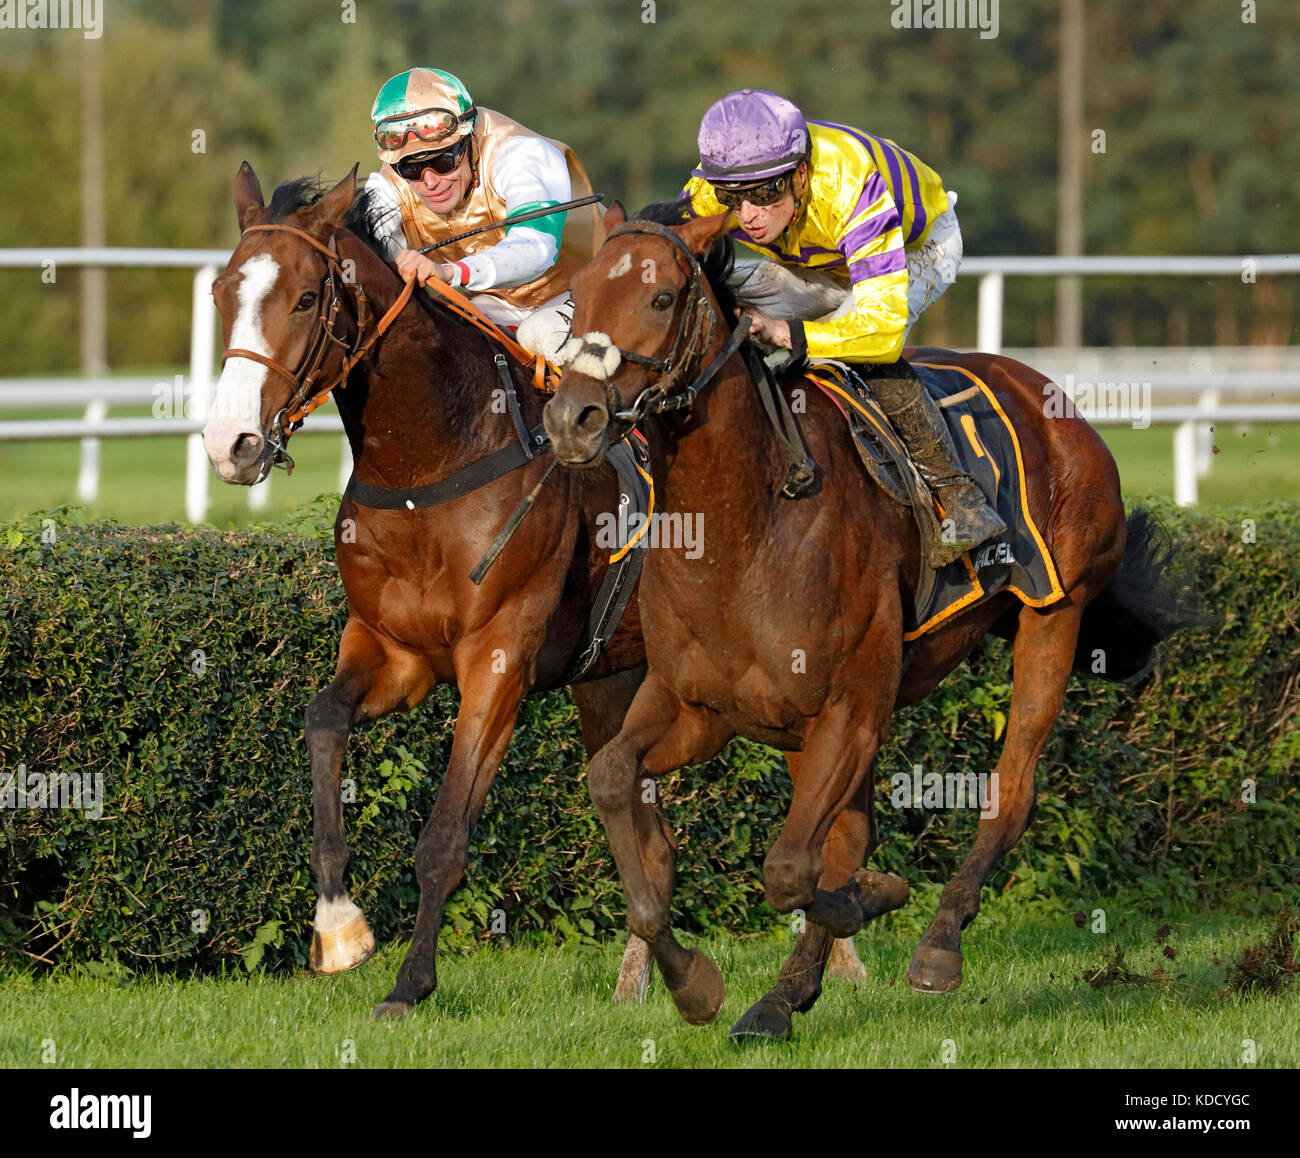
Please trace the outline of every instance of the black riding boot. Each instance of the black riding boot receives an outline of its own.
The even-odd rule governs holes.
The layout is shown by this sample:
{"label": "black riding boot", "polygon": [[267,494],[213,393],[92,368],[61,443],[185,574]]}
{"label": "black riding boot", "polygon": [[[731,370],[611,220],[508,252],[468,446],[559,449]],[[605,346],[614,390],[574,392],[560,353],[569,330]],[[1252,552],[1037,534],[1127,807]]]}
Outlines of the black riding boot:
{"label": "black riding boot", "polygon": [[870,389],[918,467],[918,471],[936,495],[943,510],[943,522],[939,538],[930,544],[930,566],[938,568],[1006,530],[1006,525],[990,505],[978,485],[959,466],[946,423],[910,364],[901,358],[895,363],[877,366],[869,376]]}

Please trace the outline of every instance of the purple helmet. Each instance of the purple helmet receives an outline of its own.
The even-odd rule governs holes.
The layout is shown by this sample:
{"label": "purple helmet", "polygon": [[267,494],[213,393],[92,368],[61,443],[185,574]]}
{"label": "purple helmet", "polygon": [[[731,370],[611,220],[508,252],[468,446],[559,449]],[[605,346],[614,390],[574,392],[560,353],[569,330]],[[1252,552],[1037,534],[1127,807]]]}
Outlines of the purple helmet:
{"label": "purple helmet", "polygon": [[726,95],[711,106],[702,119],[698,140],[701,164],[691,174],[709,181],[740,182],[769,178],[794,167],[809,151],[809,137],[802,113],[796,105],[777,94],[764,90],[743,89]]}

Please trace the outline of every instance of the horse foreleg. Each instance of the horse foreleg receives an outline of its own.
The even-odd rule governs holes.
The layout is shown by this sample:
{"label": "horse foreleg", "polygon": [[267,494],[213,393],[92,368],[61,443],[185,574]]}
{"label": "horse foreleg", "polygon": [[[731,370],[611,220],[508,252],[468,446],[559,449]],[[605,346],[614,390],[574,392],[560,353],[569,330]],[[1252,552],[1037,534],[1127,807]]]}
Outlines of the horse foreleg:
{"label": "horse foreleg", "polygon": [[310,955],[310,968],[319,973],[337,973],[356,967],[372,956],[376,944],[362,912],[348,897],[343,879],[349,857],[342,819],[340,773],[353,711],[367,689],[366,680],[349,672],[340,673],[312,702],[307,709],[305,735],[311,763],[313,786],[313,838],[311,865],[318,893]]}
{"label": "horse foreleg", "polygon": [[988,799],[996,802],[996,812],[981,818],[977,838],[962,866],[944,888],[937,913],[922,938],[907,972],[907,983],[916,990],[945,993],[958,987],[962,979],[961,932],[979,911],[980,890],[999,861],[1015,845],[1027,826],[1035,795],[1034,777],[1037,761],[1062,708],[1079,631],[1081,607],[1070,601],[1042,611],[1027,606],[1021,611],[1013,648],[1013,689],[1006,736]]}
{"label": "horse foreleg", "polygon": [[323,973],[336,973],[359,966],[372,955],[376,944],[362,912],[349,898],[343,880],[349,858],[342,818],[340,775],[350,729],[357,723],[378,718],[427,690],[427,679],[421,690],[418,675],[411,664],[391,655],[369,629],[358,620],[350,618],[341,639],[335,679],[308,706],[305,721],[305,737],[311,763],[313,787],[313,841],[310,861],[318,892],[310,959],[311,969]]}
{"label": "horse foreleg", "polygon": [[454,733],[451,756],[431,814],[420,834],[415,860],[420,887],[420,898],[412,940],[391,993],[372,1011],[372,1017],[401,1016],[436,988],[436,948],[446,901],[464,876],[470,837],[488,791],[494,781],[511,737],[527,674],[513,668],[498,672],[494,656],[508,652],[505,639],[475,647],[472,659],[457,655],[457,667],[461,692],[461,706]]}
{"label": "horse foreleg", "polygon": [[[619,731],[632,701],[645,676],[645,667],[641,666],[597,681],[572,686],[570,690],[578,709],[584,745],[589,762]],[[654,961],[645,941],[630,932],[612,999],[616,1003],[644,1001]]]}
{"label": "horse foreleg", "polygon": [[[836,945],[866,974],[852,949],[852,933],[863,921],[905,903],[909,891],[906,882],[897,876],[864,870],[862,866],[876,839],[871,807],[872,767],[880,739],[870,724],[864,729],[853,728],[853,709],[844,702],[831,709],[810,736],[804,752],[787,757],[796,789],[789,819],[763,867],[769,902],[783,911],[800,911],[807,921],[772,990],[746,1011],[730,1031],[734,1041],[756,1036],[783,1039],[790,1034],[793,1012],[808,1012],[821,994],[824,971]],[[819,858],[814,851],[818,832],[824,833]]]}
{"label": "horse foreleg", "polygon": [[697,949],[686,950],[673,937],[670,915],[675,863],[675,842],[657,804],[652,780],[643,780],[644,772],[652,776],[712,757],[728,736],[725,726],[705,711],[686,707],[665,682],[651,673],[640,688],[619,734],[601,749],[589,767],[589,792],[608,835],[627,901],[629,930],[648,944],[681,1016],[691,1024],[704,1024],[715,1018],[725,996],[721,975],[711,960]]}

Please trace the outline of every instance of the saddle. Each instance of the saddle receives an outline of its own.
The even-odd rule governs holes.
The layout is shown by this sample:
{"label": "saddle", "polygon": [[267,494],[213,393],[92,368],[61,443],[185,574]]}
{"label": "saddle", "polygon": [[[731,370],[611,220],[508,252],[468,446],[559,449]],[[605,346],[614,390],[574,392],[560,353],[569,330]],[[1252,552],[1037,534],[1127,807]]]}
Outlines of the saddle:
{"label": "saddle", "polygon": [[[911,363],[946,420],[961,468],[973,477],[1009,529],[937,571],[922,564],[912,605],[905,613],[905,640],[915,640],[932,631],[956,614],[1006,589],[1030,606],[1047,606],[1064,595],[1051,554],[1029,511],[1022,454],[1016,433],[992,391],[981,379],[963,368],[920,362]],[[805,370],[805,378],[829,397],[846,420],[860,458],[871,478],[890,499],[911,510],[924,544],[937,535],[941,521],[933,496],[870,391],[870,381],[847,363],[818,361]]]}

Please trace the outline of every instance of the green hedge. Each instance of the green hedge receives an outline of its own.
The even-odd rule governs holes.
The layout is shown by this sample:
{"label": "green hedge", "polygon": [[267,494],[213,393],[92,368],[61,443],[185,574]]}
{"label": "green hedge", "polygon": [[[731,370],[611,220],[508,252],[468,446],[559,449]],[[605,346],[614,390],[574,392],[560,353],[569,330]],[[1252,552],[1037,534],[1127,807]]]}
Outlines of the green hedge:
{"label": "green hedge", "polygon": [[[336,500],[324,495],[296,521],[243,532],[85,523],[74,509],[0,526],[0,772],[103,774],[106,800],[100,820],[73,809],[0,809],[0,938],[13,958],[211,968],[242,954],[272,966],[305,964],[314,897],[309,867],[311,792],[301,726],[306,703],[329,680],[346,608],[328,535]],[[1300,674],[1300,512],[1292,504],[1232,513],[1155,507],[1187,558],[1188,578],[1221,625],[1183,635],[1167,646],[1158,674],[1139,689],[1076,680],[1040,766],[1037,820],[991,885],[1082,899],[1129,885],[1178,900],[1299,883],[1296,692]],[[583,755],[570,698],[563,692],[529,700],[473,842],[467,880],[450,902],[445,943],[464,947],[483,937],[493,908],[505,908],[510,934],[539,929],[566,940],[599,937],[622,928],[622,902],[605,838],[586,796]],[[756,931],[775,919],[762,898],[760,865],[790,798],[784,763],[767,748],[739,740],[711,764],[660,783],[681,842],[677,904],[684,928]],[[456,695],[444,688],[410,717],[392,717],[353,735],[343,776],[356,777],[359,799],[346,810],[353,890],[381,940],[410,931],[417,898],[412,852],[450,747]],[[919,763],[927,770],[992,770],[1010,698],[1009,648],[993,639],[928,702],[898,716],[878,766],[879,863],[917,880],[947,878],[970,846],[976,815],[894,808],[888,778]],[[1240,803],[1245,779],[1255,780],[1255,804]],[[1255,520],[1255,543],[1242,542],[1244,518]]]}

